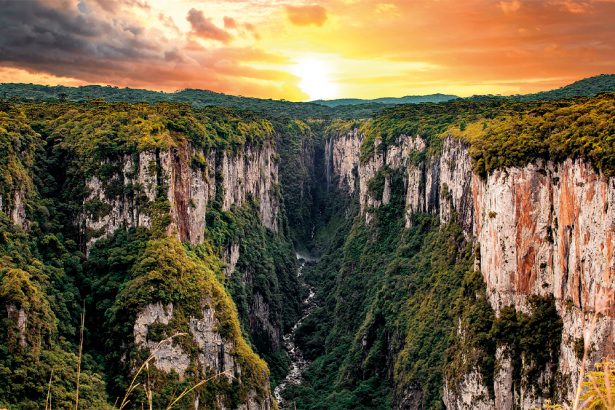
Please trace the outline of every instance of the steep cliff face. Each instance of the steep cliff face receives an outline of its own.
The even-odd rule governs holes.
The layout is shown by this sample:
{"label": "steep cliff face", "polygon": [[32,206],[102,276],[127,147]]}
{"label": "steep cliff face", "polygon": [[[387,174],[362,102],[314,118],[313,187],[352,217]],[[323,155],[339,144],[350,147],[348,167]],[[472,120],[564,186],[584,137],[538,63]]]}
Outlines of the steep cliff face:
{"label": "steep cliff face", "polygon": [[[277,155],[272,142],[257,147],[245,146],[234,154],[212,150],[206,153],[187,144],[179,148],[145,151],[135,155],[124,155],[121,160],[121,172],[102,183],[96,176],[87,181],[86,186],[89,193],[85,201],[85,209],[96,210],[84,215],[83,222],[87,235],[88,250],[99,240],[120,229],[132,227],[152,228],[157,219],[168,217],[165,234],[175,236],[183,242],[198,244],[203,242],[208,227],[206,221],[209,212],[233,213],[237,209],[249,207],[248,213],[255,211],[259,224],[274,235],[278,234],[280,200]],[[245,291],[248,305],[242,317],[252,336],[257,338],[256,344],[263,354],[278,354],[284,324],[281,317],[281,306],[270,297],[265,300],[263,294],[278,294],[278,280],[266,286],[253,283],[261,280],[261,272],[254,272],[254,266],[242,261],[255,252],[254,246],[265,245],[249,243],[244,236],[235,234],[228,237],[222,243],[221,256],[224,260],[226,276]],[[156,361],[167,371],[173,366],[180,375],[186,371],[186,357],[177,351],[169,351],[168,359]],[[210,352],[202,356],[206,362],[201,363],[204,367],[219,368],[218,364],[205,360],[214,354]],[[287,271],[266,273],[272,275],[293,274],[294,270],[292,266],[274,269]],[[115,184],[120,186],[119,195],[109,197],[109,189]],[[227,367],[233,367],[232,361],[226,360]],[[168,210],[160,205],[168,202]]]}
{"label": "steep cliff face", "polygon": [[272,408],[273,403],[269,388],[269,371],[265,362],[255,354],[242,335],[236,308],[220,279],[221,264],[217,257],[205,248],[196,253],[189,252],[180,241],[172,236],[148,241],[130,271],[131,277],[114,300],[108,323],[111,337],[108,345],[115,363],[115,375],[135,374],[149,356],[146,382],[156,399],[155,407],[178,395],[172,391],[198,385],[194,393],[189,395],[193,408],[233,408],[267,410]]}
{"label": "steep cliff face", "polygon": [[[182,147],[163,150],[141,152],[137,155],[124,155],[121,161],[121,173],[102,183],[99,178],[93,177],[85,182],[89,194],[85,202],[86,213],[82,218],[88,238],[87,245],[88,249],[99,239],[121,227],[151,227],[151,206],[160,191],[170,204],[171,222],[168,227],[168,233],[177,235],[180,240],[196,244],[204,240],[206,214],[216,197],[216,190],[220,191],[222,210],[226,211],[235,206],[242,206],[250,197],[258,202],[260,220],[269,229],[277,232],[279,204],[277,160],[273,146],[269,144],[259,147],[244,147],[236,154],[212,151],[204,152],[187,144]],[[110,196],[107,191],[114,184],[119,184],[121,192]],[[87,212],[87,208],[95,208],[94,212]]]}
{"label": "steep cliff face", "polygon": [[[492,173],[485,182],[474,177],[472,187],[475,212],[474,232],[479,245],[479,262],[492,306],[498,313],[503,307],[512,305],[523,311],[528,311],[528,298],[533,295],[553,295],[559,313],[563,320],[563,330],[557,377],[563,399],[569,402],[573,399],[581,363],[579,355],[575,353],[575,343],[582,341],[591,347],[590,361],[594,361],[615,352],[615,258],[613,254],[615,227],[615,180],[600,177],[589,164],[579,160],[569,160],[558,164],[538,162],[522,168],[512,168]],[[541,402],[541,397],[531,397],[522,392],[512,400],[519,405],[535,405]],[[590,330],[593,312],[599,312],[600,316],[594,329]],[[500,388],[505,388],[496,383],[496,397]]]}
{"label": "steep cliff face", "polygon": [[370,210],[388,203],[391,195],[390,189],[390,175],[385,175],[382,188],[376,196],[368,186],[378,172],[385,168],[404,171],[406,227],[410,227],[412,214],[421,213],[438,214],[443,222],[447,222],[453,210],[460,213],[460,222],[468,232],[472,233],[473,219],[472,193],[471,189],[472,177],[471,161],[467,153],[468,145],[460,140],[449,138],[444,141],[443,154],[437,157],[426,156],[427,145],[420,136],[400,136],[399,144],[390,146],[383,150],[378,149],[380,142],[376,140],[376,153],[365,162],[360,161],[360,147],[363,136],[355,129],[352,133],[328,140],[326,144],[327,166],[329,181],[335,181],[336,186],[352,195],[358,188],[358,198],[365,220],[370,221]]}
{"label": "steep cliff face", "polygon": [[[150,327],[163,325],[167,327],[173,319],[173,303],[163,306],[160,302],[148,305],[138,312],[134,327],[134,342],[136,347],[144,349],[154,356],[154,364],[156,368],[168,374],[175,373],[179,376],[180,380],[185,380],[187,371],[191,368],[201,369],[201,377],[206,378],[208,374],[216,374],[226,383],[232,383],[233,379],[241,381],[242,373],[242,368],[236,359],[238,352],[237,343],[223,338],[218,330],[220,324],[217,318],[215,309],[211,299],[202,299],[200,303],[201,307],[200,317],[189,316],[188,321],[189,335],[191,339],[191,343],[197,350],[196,357],[192,357],[193,353],[174,343],[148,340],[148,334]],[[241,410],[269,410],[273,408],[271,396],[260,397],[256,390],[250,390],[244,403],[236,404],[232,407]],[[228,402],[223,395],[218,395],[214,401],[218,409],[227,409]],[[194,408],[198,408],[202,400],[198,394],[194,400]]]}
{"label": "steep cliff face", "polygon": [[[513,373],[523,369],[514,369],[504,343],[498,345],[493,386],[487,386],[476,368],[463,376],[456,386],[446,386],[444,398],[449,408],[465,408],[471,403],[480,403],[483,408],[526,408],[541,404],[547,393],[541,393],[556,379],[558,387],[555,395],[568,402],[573,399],[581,363],[578,351],[580,341],[591,346],[590,362],[614,353],[615,323],[615,179],[602,177],[586,162],[570,159],[560,163],[538,161],[523,167],[511,167],[491,172],[485,180],[473,173],[468,144],[452,137],[446,138],[438,155],[427,155],[425,141],[419,137],[400,136],[396,144],[381,150],[377,139],[374,155],[366,161],[359,161],[362,136],[356,131],[327,141],[328,173],[332,182],[350,194],[356,194],[366,223],[371,223],[373,210],[387,203],[390,197],[390,172],[402,172],[404,179],[406,227],[410,227],[412,213],[428,213],[438,215],[442,223],[450,221],[453,214],[468,238],[475,243],[475,266],[482,274],[490,304],[498,316],[505,306],[530,314],[532,310],[530,299],[534,296],[553,296],[558,313],[563,322],[563,331],[555,375],[544,369],[532,385],[513,383]],[[591,325],[593,312],[600,312],[594,329]],[[382,178],[380,189],[374,188],[377,178]],[[494,398],[488,394],[490,388],[494,390]],[[533,367],[530,362],[521,367]]]}

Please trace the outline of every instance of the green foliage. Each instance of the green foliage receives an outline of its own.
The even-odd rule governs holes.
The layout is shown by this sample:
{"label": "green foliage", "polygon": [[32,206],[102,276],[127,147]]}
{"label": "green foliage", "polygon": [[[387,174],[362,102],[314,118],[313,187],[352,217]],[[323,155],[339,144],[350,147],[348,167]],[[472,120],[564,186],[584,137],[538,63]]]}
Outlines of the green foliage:
{"label": "green foliage", "polygon": [[557,163],[569,158],[583,158],[607,176],[611,176],[615,171],[615,119],[612,114],[615,107],[615,94],[606,94],[590,99],[581,99],[533,105],[522,112],[500,116],[481,125],[477,123],[467,127],[466,131],[458,133],[463,138],[467,138],[471,144],[470,153],[473,159],[475,172],[484,177],[495,169],[513,166],[522,166],[537,159],[551,160]]}
{"label": "green foliage", "polygon": [[482,376],[484,384],[488,389],[492,399],[494,395],[493,383],[495,368],[495,359],[497,339],[493,337],[493,329],[496,318],[490,303],[487,298],[484,282],[481,273],[469,269],[464,276],[462,286],[459,290],[454,301],[453,313],[459,320],[454,330],[455,334],[452,338],[446,354],[445,376],[449,383],[449,387],[453,390],[460,381],[460,377],[478,368]]}
{"label": "green foliage", "polygon": [[30,280],[30,275],[23,270],[13,268],[0,273],[0,306],[5,306],[8,312],[8,317],[4,318],[4,328],[7,333],[4,340],[9,351],[17,351],[23,349],[29,349],[31,354],[39,354],[43,344],[49,345],[51,336],[55,329],[55,318],[40,288]]}
{"label": "green foliage", "polygon": [[[206,90],[188,89],[173,93],[169,93],[146,90],[93,85],[76,87],[35,85],[36,84],[0,84],[0,93],[4,99],[16,98],[29,101],[70,101],[82,103],[90,101],[103,100],[110,102],[124,102],[133,103],[142,102],[155,103],[164,102],[187,103],[196,108],[216,106],[253,111],[269,118],[324,118],[328,119],[339,118],[368,118],[379,112],[388,104],[409,104],[442,102],[452,100],[455,96],[438,94],[423,96],[408,96],[400,98],[383,98],[372,100],[346,99],[327,101],[316,101],[308,103],[300,103],[281,100],[261,99],[221,94]],[[476,101],[495,98],[527,102],[539,100],[552,100],[584,96],[590,97],[603,92],[615,92],[615,74],[603,74],[578,81],[559,89],[532,94],[506,97],[482,96],[471,97],[470,99]]]}
{"label": "green foliage", "polygon": [[493,170],[513,166],[522,166],[538,159],[560,162],[570,158],[584,158],[609,177],[615,171],[615,120],[612,115],[615,105],[615,94],[603,94],[590,99],[581,98],[551,102],[520,102],[513,100],[486,98],[474,100],[456,100],[445,103],[410,105],[386,109],[372,119],[360,122],[338,120],[329,126],[329,134],[340,137],[353,129],[358,129],[364,136],[361,144],[360,159],[365,163],[376,153],[385,151],[390,146],[396,144],[401,136],[420,136],[428,143],[427,155],[439,153],[443,137],[451,135],[467,140],[470,144],[470,154],[473,160],[474,172],[484,177]]}
{"label": "green foliage", "polygon": [[373,178],[368,181],[368,191],[372,197],[380,199],[383,195],[385,183],[386,178],[390,176],[391,171],[389,167],[385,166],[377,171]]}
{"label": "green foliage", "polygon": [[390,204],[372,210],[375,219],[366,227],[362,218],[345,219],[345,208],[330,222],[338,227],[330,238],[329,248],[316,266],[305,271],[306,279],[316,287],[320,305],[300,326],[296,339],[306,356],[314,360],[307,370],[304,383],[287,390],[287,399],[296,402],[301,409],[340,408],[390,408],[394,400],[393,382],[401,390],[414,386],[423,396],[422,404],[427,408],[442,408],[441,396],[446,350],[450,343],[455,323],[455,315],[451,303],[460,291],[465,273],[471,265],[471,254],[460,228],[454,223],[438,228],[434,218],[426,215],[416,215],[411,230],[404,229],[403,174],[390,172],[392,198]]}
{"label": "green foliage", "polygon": [[[531,308],[530,316],[511,307],[502,309],[498,318],[494,323],[492,334],[495,340],[500,344],[504,345],[513,362],[514,372],[513,376],[515,384],[524,383],[531,386],[537,386],[538,376],[549,367],[552,373],[556,370],[562,335],[563,323],[557,312],[553,296],[547,297],[532,296],[529,300]],[[526,360],[525,366],[522,366],[522,357]],[[551,390],[556,386],[550,386]]]}
{"label": "green foliage", "polygon": [[159,195],[154,201],[148,204],[145,211],[151,219],[151,231],[154,236],[161,237],[166,235],[168,227],[171,222],[170,213],[170,204],[168,198]]}
{"label": "green foliage", "polygon": [[[54,407],[69,408],[74,402],[76,387],[77,349],[74,337],[75,324],[70,313],[79,309],[75,307],[74,300],[78,295],[74,285],[68,274],[73,273],[71,265],[74,260],[54,235],[49,235],[36,241],[10,222],[4,213],[0,211],[0,307],[8,314],[0,319],[0,405],[16,409],[42,408],[47,393],[47,389],[52,372],[54,376],[51,384],[50,395]],[[89,408],[107,408],[104,381],[90,357],[86,356],[82,367],[81,382],[81,403]]]}
{"label": "green foliage", "polygon": [[[299,317],[300,307],[300,296],[297,292],[296,263],[290,243],[286,238],[263,227],[258,217],[258,205],[251,202],[243,206],[225,212],[214,206],[207,212],[207,233],[213,244],[222,252],[223,247],[227,247],[231,244],[239,244],[239,257],[234,271],[230,273],[226,285],[237,305],[241,322],[246,336],[253,344],[257,352],[270,363],[274,383],[283,377],[286,367],[286,360],[280,357],[280,342],[271,329],[281,329],[287,333]],[[268,306],[268,317],[263,317],[255,312],[263,303]]]}
{"label": "green foliage", "polygon": [[400,136],[420,136],[427,142],[430,154],[438,153],[442,144],[441,134],[453,124],[458,124],[480,118],[483,115],[491,115],[497,111],[501,111],[506,103],[502,100],[492,99],[480,102],[465,100],[456,100],[444,103],[430,103],[414,105],[405,105],[387,109],[375,116],[373,120],[364,122],[359,129],[365,136],[361,144],[360,158],[362,162],[367,162],[376,152],[384,152],[390,146],[395,144]]}
{"label": "green foliage", "polygon": [[0,104],[0,154],[0,199],[0,208],[7,213],[14,208],[15,195],[19,192],[23,196],[22,200],[26,200],[33,195],[34,186],[30,172],[33,165],[36,152],[40,147],[40,142],[36,133],[29,125],[26,116],[20,107],[10,104]]}
{"label": "green foliage", "polygon": [[[189,143],[196,148],[205,149],[216,148],[233,152],[245,144],[256,146],[273,138],[273,128],[269,122],[250,113],[244,113],[222,108],[211,107],[200,109],[194,109],[187,105],[161,103],[156,105],[94,102],[84,105],[60,104],[53,106],[50,113],[46,115],[44,128],[47,133],[61,141],[60,146],[80,160],[80,169],[86,176],[97,175],[104,181],[108,181],[110,176],[118,173],[118,160],[125,155],[150,150],[176,148]],[[26,108],[32,116],[38,115],[38,111],[49,105],[27,104]]]}
{"label": "green foliage", "polygon": [[[75,400],[78,358],[76,354],[65,351],[62,347],[58,346],[43,350],[39,355],[26,354],[22,355],[16,355],[6,351],[6,347],[0,344],[0,406],[7,406],[11,409],[22,410],[38,409],[43,408],[48,392],[49,383],[51,378],[51,387],[49,393],[53,408],[73,408]],[[80,376],[79,402],[80,408],[89,409],[112,409],[108,403],[103,376],[94,370],[91,359],[85,357]]]}
{"label": "green foliage", "polygon": [[350,98],[344,99],[322,100],[311,101],[314,103],[331,107],[335,107],[345,105],[357,105],[370,103],[389,104],[397,105],[404,104],[412,104],[427,103],[431,102],[435,103],[439,102],[443,102],[459,98],[459,97],[452,95],[447,95],[439,93],[435,94],[420,96],[407,96],[396,98],[390,97],[378,98],[369,100],[361,99],[354,99]]}
{"label": "green foliage", "polygon": [[517,100],[522,101],[549,100],[554,100],[578,97],[591,97],[601,93],[610,92],[615,92],[615,74],[602,74],[592,77],[586,78],[565,86],[558,89],[525,95],[518,95],[511,97]]}
{"label": "green foliage", "polygon": [[[187,251],[176,238],[168,237],[148,241],[144,250],[131,268],[129,281],[122,286],[108,314],[109,327],[113,336],[107,344],[107,362],[115,376],[114,382],[119,393],[128,387],[129,379],[125,378],[149,353],[141,346],[135,346],[133,340],[133,324],[141,310],[151,304],[173,305],[173,317],[166,327],[155,326],[154,340],[180,333],[188,334],[174,340],[190,357],[190,367],[185,380],[179,381],[176,374],[150,369],[149,378],[156,404],[168,403],[174,393],[194,384],[212,375],[198,365],[198,348],[190,333],[189,320],[203,318],[204,309],[212,309],[217,323],[216,331],[227,341],[233,344],[233,349],[230,353],[241,370],[241,374],[234,374],[240,383],[236,386],[224,377],[220,377],[194,390],[190,397],[200,394],[200,407],[209,409],[215,405],[217,396],[222,397],[228,407],[234,407],[247,401],[249,391],[255,391],[260,399],[265,397],[269,373],[266,364],[255,354],[242,337],[238,316],[234,303],[218,279],[216,272],[220,270],[220,262],[213,254],[202,247],[198,253]],[[135,400],[134,408],[140,407],[141,398]],[[120,359],[124,354],[127,358],[125,365]]]}
{"label": "green foliage", "polygon": [[0,84],[0,93],[4,99],[16,98],[26,101],[36,101],[59,102],[70,101],[80,103],[103,101],[135,103],[146,102],[151,104],[164,103],[187,103],[196,108],[203,108],[211,106],[225,107],[256,112],[265,117],[274,119],[311,118],[365,118],[382,109],[383,104],[370,102],[358,105],[349,105],[332,108],[318,104],[292,102],[283,100],[261,99],[227,95],[205,90],[187,89],[172,93],[167,93],[138,89],[120,88],[108,86],[84,86],[78,87],[48,86],[29,84]]}

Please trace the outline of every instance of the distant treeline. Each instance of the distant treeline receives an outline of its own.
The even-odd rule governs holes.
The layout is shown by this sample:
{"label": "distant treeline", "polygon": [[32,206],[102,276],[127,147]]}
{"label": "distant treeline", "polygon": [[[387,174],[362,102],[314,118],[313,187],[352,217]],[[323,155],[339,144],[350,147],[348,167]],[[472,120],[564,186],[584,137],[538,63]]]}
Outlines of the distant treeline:
{"label": "distant treeline", "polygon": [[[148,90],[95,85],[75,87],[8,83],[0,85],[0,99],[13,99],[35,101],[66,101],[81,102],[101,99],[110,102],[173,102],[188,103],[197,108],[208,106],[218,106],[253,111],[270,118],[313,118],[328,119],[339,118],[348,119],[369,118],[391,105],[414,103],[435,103],[453,100],[459,98],[452,95],[436,94],[424,96],[410,96],[399,98],[382,98],[371,100],[348,99],[308,102],[294,102],[282,100],[263,99],[229,95],[206,90],[187,89],[171,93]],[[588,97],[604,92],[615,92],[615,74],[603,74],[578,81],[559,89],[532,94],[508,96],[474,96],[466,99],[477,101],[488,99],[510,99],[518,101],[553,100],[576,97]]]}

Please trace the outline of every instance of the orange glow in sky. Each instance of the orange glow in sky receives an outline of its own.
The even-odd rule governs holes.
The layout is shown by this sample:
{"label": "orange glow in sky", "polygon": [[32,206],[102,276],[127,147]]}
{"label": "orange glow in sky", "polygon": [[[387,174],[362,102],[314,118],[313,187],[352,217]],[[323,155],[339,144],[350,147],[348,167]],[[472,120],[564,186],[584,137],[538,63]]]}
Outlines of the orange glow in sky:
{"label": "orange glow in sky", "polygon": [[363,98],[425,94],[439,92],[461,95],[526,93],[554,88],[591,75],[615,72],[615,0],[329,0],[325,1],[231,0],[204,1],[192,0],[0,0],[0,82],[27,82],[70,85],[105,84],[170,91],[187,88],[200,88],[237,95],[298,100],[356,97]]}

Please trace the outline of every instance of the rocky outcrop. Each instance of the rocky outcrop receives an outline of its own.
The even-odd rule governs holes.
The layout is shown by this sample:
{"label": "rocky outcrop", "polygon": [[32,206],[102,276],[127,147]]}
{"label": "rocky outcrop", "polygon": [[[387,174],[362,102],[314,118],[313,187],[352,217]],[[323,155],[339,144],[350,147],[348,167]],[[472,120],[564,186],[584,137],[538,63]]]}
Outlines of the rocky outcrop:
{"label": "rocky outcrop", "polygon": [[279,208],[278,179],[278,165],[276,159],[277,155],[270,145],[262,149],[244,148],[243,152],[236,157],[230,156],[224,151],[221,163],[220,172],[223,194],[222,208],[227,211],[234,205],[241,205],[251,196],[258,201],[261,221],[265,226],[273,231],[277,231],[278,227],[277,217]]}
{"label": "rocky outcrop", "polygon": [[29,227],[29,222],[27,219],[24,200],[25,198],[24,192],[20,190],[16,190],[12,196],[12,202],[10,203],[3,198],[2,194],[0,194],[0,211],[5,213],[10,217],[12,222],[26,231]]}
{"label": "rocky outcrop", "polygon": [[85,182],[89,193],[85,201],[82,222],[88,238],[86,248],[90,249],[97,240],[123,227],[151,227],[152,205],[158,194],[163,192],[170,205],[171,222],[168,233],[177,235],[183,242],[200,243],[204,237],[206,211],[216,196],[216,191],[220,190],[222,210],[228,210],[232,207],[241,205],[251,198],[258,202],[260,219],[265,226],[274,231],[278,230],[279,195],[278,190],[278,167],[275,150],[270,143],[260,147],[245,147],[235,154],[212,151],[206,152],[194,148],[189,145],[162,151],[144,151],[136,155],[125,155],[120,162],[121,171],[103,183],[99,178],[94,177]]}
{"label": "rocky outcrop", "polygon": [[[462,381],[455,386],[455,391],[450,390],[449,381],[445,381],[443,396],[446,407],[452,409],[467,409],[488,410],[494,407],[488,391],[483,382],[482,376],[479,370],[475,368],[468,373],[462,376]],[[419,406],[415,406],[410,408],[416,408]]]}
{"label": "rocky outcrop", "polygon": [[19,346],[23,348],[27,346],[26,332],[27,328],[27,314],[22,308],[18,308],[12,304],[8,304],[6,308],[7,315],[10,321],[15,324]]}
{"label": "rocky outcrop", "polygon": [[363,136],[355,129],[348,134],[327,140],[325,144],[325,156],[326,178],[328,187],[334,186],[340,189],[345,189],[352,195],[357,188],[360,146]]}
{"label": "rocky outcrop", "polygon": [[240,255],[240,244],[232,244],[224,250],[223,259],[226,263],[224,269],[226,276],[228,276],[234,272]]}
{"label": "rocky outcrop", "polygon": [[475,234],[480,245],[480,261],[491,302],[496,310],[507,305],[524,306],[528,295],[537,294],[552,294],[560,301],[568,300],[576,307],[594,309],[615,317],[615,255],[613,251],[615,244],[615,181],[600,178],[587,163],[569,160],[562,164],[541,163],[531,164],[523,168],[513,168],[494,172],[484,181],[474,179],[473,186],[475,213]]}
{"label": "rocky outcrop", "polygon": [[[168,325],[173,319],[173,304],[163,305],[159,303],[147,305],[138,313],[133,329],[135,346],[148,350],[155,358],[152,363],[156,368],[166,373],[176,372],[179,376],[180,380],[186,378],[188,369],[197,369],[198,374],[197,378],[204,379],[212,372],[226,378],[230,383],[233,379],[241,383],[242,377],[242,369],[236,360],[237,350],[235,345],[232,341],[224,339],[218,330],[219,326],[216,316],[216,312],[210,300],[202,299],[201,304],[202,317],[188,317],[189,336],[193,347],[190,351],[184,351],[185,341],[181,345],[173,340],[168,341],[148,340],[149,329],[154,325]],[[237,409],[264,410],[270,410],[273,406],[271,397],[259,398],[254,390],[248,394],[247,402],[242,404]],[[217,398],[217,408],[225,409],[223,398]],[[193,408],[199,408],[198,396]],[[262,387],[268,392],[268,386]]]}
{"label": "rocky outcrop", "polygon": [[172,342],[163,343],[159,340],[154,341],[148,340],[148,331],[150,326],[154,324],[168,325],[173,316],[173,305],[169,303],[168,305],[164,306],[160,303],[148,305],[138,313],[133,329],[135,346],[145,348],[156,358],[153,363],[155,367],[167,373],[174,371],[183,379],[191,361],[189,354],[183,351],[183,349]]}
{"label": "rocky outcrop", "polygon": [[[370,180],[385,168],[403,173],[406,216],[406,226],[410,227],[412,213],[423,212],[437,214],[442,222],[450,221],[454,214],[468,237],[476,243],[476,267],[482,273],[490,302],[497,315],[503,307],[512,306],[523,312],[530,313],[529,297],[534,295],[555,297],[557,311],[564,322],[557,374],[541,374],[539,384],[548,384],[548,379],[556,377],[561,400],[570,402],[573,398],[581,363],[575,352],[575,344],[580,340],[591,346],[590,362],[615,353],[615,179],[602,177],[586,161],[570,159],[562,163],[538,161],[519,168],[513,167],[494,171],[484,180],[473,173],[467,143],[451,137],[444,139],[441,154],[434,156],[427,155],[425,141],[419,137],[401,136],[396,144],[382,150],[376,140],[375,153],[367,162],[358,161],[362,136],[355,132],[326,141],[328,180],[331,185],[357,197],[366,223],[371,221],[370,211],[389,202],[391,186],[386,176],[381,196],[375,197],[369,189]],[[496,358],[495,400],[484,395],[487,390],[475,369],[463,376],[456,386],[446,386],[444,397],[449,408],[466,408],[470,402],[486,408],[510,409],[514,407],[528,408],[541,405],[543,398],[529,390],[512,391],[512,364],[501,347]],[[595,327],[591,325],[594,312],[600,312]]]}
{"label": "rocky outcrop", "polygon": [[21,190],[17,190],[14,195],[13,208],[10,213],[13,223],[23,229],[28,229],[29,225],[26,215],[24,200],[24,195]]}
{"label": "rocky outcrop", "polygon": [[439,214],[442,221],[448,221],[453,211],[460,213],[460,222],[471,233],[473,221],[471,188],[472,176],[471,163],[467,151],[467,144],[457,139],[449,138],[445,140],[441,157],[427,157],[427,143],[419,136],[400,136],[399,143],[388,147],[384,150],[380,149],[380,142],[375,140],[375,154],[368,160],[364,162],[359,161],[359,151],[363,136],[356,131],[347,135],[330,139],[326,144],[327,166],[329,183],[353,195],[358,188],[358,198],[362,213],[368,222],[371,218],[369,211],[389,202],[391,194],[390,175],[385,176],[384,187],[381,197],[374,197],[369,188],[369,183],[378,171],[386,167],[391,170],[403,171],[404,177],[406,226],[410,227],[412,214],[420,212]]}
{"label": "rocky outcrop", "polygon": [[249,327],[252,335],[265,335],[272,351],[278,350],[281,346],[281,330],[272,324],[271,321],[272,316],[270,312],[270,306],[266,302],[260,293],[256,292],[253,296],[252,303],[250,304],[249,319]]}
{"label": "rocky outcrop", "polygon": [[[558,376],[563,400],[572,401],[580,366],[580,359],[574,352],[576,341],[585,339],[591,346],[590,362],[615,353],[615,230],[615,180],[601,177],[586,162],[569,160],[559,164],[539,162],[520,168],[511,168],[494,172],[484,181],[474,177],[472,184],[474,215],[474,233],[479,245],[479,262],[491,304],[497,313],[503,307],[512,305],[523,311],[529,311],[528,300],[531,295],[554,295],[558,311],[564,322]],[[589,332],[594,311],[601,314],[594,329]],[[540,404],[540,398],[525,403],[533,405]],[[528,396],[521,393],[516,398],[520,400]]]}

